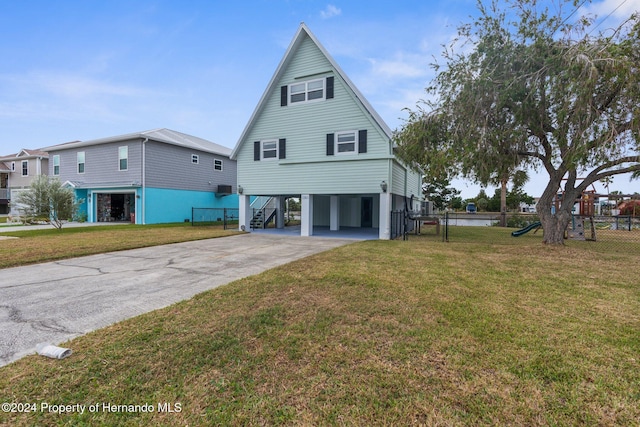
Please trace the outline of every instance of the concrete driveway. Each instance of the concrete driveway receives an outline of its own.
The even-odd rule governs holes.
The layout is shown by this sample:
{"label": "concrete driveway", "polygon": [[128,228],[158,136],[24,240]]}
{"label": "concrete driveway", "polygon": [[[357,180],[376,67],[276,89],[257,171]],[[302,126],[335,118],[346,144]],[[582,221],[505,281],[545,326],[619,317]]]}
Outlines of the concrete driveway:
{"label": "concrete driveway", "polygon": [[34,353],[36,344],[42,342],[57,344],[125,319],[169,305],[240,278],[256,274],[279,265],[352,242],[347,239],[281,236],[252,233],[235,236],[96,255],[28,266],[0,270],[0,367],[26,355]]}

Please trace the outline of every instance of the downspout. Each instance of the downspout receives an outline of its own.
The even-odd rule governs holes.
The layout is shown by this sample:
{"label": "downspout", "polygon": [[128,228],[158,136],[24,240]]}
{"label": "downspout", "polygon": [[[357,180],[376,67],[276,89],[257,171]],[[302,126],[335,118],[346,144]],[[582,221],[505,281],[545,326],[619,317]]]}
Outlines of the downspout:
{"label": "downspout", "polygon": [[149,140],[146,137],[142,142],[142,178],[141,176],[142,188],[141,211],[142,214],[141,219],[141,224],[145,225],[146,221],[146,142]]}

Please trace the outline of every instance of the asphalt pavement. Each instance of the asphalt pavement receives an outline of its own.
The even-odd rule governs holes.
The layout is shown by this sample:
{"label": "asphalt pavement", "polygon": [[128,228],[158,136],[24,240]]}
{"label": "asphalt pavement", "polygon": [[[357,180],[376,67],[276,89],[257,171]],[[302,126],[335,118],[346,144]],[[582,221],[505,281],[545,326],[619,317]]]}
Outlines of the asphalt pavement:
{"label": "asphalt pavement", "polygon": [[233,236],[102,254],[0,270],[0,367],[34,352],[36,344],[43,342],[59,345],[73,338],[131,317],[164,307],[225,284],[307,256],[353,242],[348,239],[290,236],[250,233]]}

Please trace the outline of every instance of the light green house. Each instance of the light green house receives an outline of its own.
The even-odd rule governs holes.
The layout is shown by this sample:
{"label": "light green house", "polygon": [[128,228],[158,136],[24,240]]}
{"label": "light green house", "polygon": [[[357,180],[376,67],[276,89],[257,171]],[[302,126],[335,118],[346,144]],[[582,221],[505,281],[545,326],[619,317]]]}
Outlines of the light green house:
{"label": "light green house", "polygon": [[302,23],[230,156],[237,161],[241,229],[250,230],[256,213],[268,202],[275,208],[275,223],[278,228],[284,227],[284,199],[298,196],[301,200],[301,236],[309,236],[321,227],[337,232],[351,227],[377,229],[379,239],[389,239],[391,234],[391,211],[405,208],[405,199],[412,196],[415,204],[421,200],[421,177],[395,157],[391,131],[385,123],[306,26]]}

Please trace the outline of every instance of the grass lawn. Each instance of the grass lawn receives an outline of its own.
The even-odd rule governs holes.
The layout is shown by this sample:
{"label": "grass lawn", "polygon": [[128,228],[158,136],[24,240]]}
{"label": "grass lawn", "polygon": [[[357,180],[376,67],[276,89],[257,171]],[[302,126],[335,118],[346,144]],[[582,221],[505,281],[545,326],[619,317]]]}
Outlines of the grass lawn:
{"label": "grass lawn", "polygon": [[238,233],[232,230],[224,230],[222,226],[195,226],[182,223],[178,224],[146,225],[132,225],[128,224],[103,226],[70,227],[59,230],[53,228],[41,230],[7,231],[0,233],[0,237],[5,236],[18,237],[18,239],[1,240],[0,245],[0,269],[4,268],[106,252],[138,248],[149,246],[226,236]]}
{"label": "grass lawn", "polygon": [[[612,253],[587,250],[579,245],[557,248],[540,245],[540,235],[511,238],[506,229],[468,227],[456,230],[456,241],[442,243],[437,237],[411,236],[409,241],[370,241],[351,244],[253,276],[199,295],[190,300],[100,330],[66,343],[75,353],[61,362],[32,355],[0,369],[1,402],[36,403],[35,413],[0,413],[0,424],[13,425],[465,425],[638,425],[640,414],[640,288],[637,271],[640,253],[634,249]],[[98,405],[96,411],[61,415],[42,410],[42,403]],[[159,412],[158,404],[169,403],[180,412]],[[154,412],[141,412],[144,404],[153,405]],[[108,409],[102,404],[135,406]]]}

